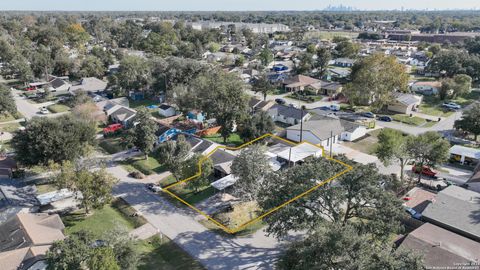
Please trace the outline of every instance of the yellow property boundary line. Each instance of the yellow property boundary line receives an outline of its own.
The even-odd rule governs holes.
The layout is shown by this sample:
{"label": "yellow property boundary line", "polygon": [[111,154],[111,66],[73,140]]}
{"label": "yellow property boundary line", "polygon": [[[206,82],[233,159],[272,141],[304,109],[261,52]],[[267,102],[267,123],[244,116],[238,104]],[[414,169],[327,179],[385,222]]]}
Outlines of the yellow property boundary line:
{"label": "yellow property boundary line", "polygon": [[[303,141],[298,144],[272,134],[266,134],[264,135],[237,147],[218,146],[198,161],[198,172],[192,176],[163,188],[163,191],[181,202],[197,212],[212,222],[227,233],[233,234],[241,230],[251,224],[262,219],[268,215],[305,196],[338,177],[352,170],[353,167],[343,162],[330,157],[326,156],[324,147],[310,143],[311,142]],[[346,167],[346,169],[323,181],[313,187],[289,200],[278,206],[273,208],[259,216],[238,226],[237,228],[231,229],[227,227],[220,222],[216,220],[209,215],[190,204],[169,190],[173,187],[188,181],[193,180],[201,175],[202,171],[202,163],[219,149],[225,149],[234,151],[239,150],[257,141],[269,137],[283,141],[291,145],[309,144],[322,150],[322,156],[329,160],[336,162]]]}

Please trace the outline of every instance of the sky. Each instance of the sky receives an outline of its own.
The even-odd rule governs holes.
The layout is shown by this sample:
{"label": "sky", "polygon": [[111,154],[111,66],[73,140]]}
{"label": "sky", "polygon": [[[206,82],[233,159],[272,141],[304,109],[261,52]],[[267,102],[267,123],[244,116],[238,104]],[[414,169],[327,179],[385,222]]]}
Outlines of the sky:
{"label": "sky", "polygon": [[440,10],[447,9],[480,9],[480,0],[398,0],[394,1],[382,0],[345,0],[341,1],[335,0],[0,0],[0,10],[42,10],[91,11],[135,11],[139,10],[156,11],[204,11],[227,10],[236,11],[247,10],[251,11],[262,10],[319,10],[323,9],[329,5],[341,5],[351,6],[363,10],[383,10],[400,9],[403,7],[406,9],[436,9]]}

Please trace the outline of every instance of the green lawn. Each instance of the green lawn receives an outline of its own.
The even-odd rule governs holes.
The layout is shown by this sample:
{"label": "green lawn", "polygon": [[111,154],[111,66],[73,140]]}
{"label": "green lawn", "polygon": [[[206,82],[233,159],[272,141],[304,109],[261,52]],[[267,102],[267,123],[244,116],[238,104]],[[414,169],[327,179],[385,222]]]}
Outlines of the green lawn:
{"label": "green lawn", "polygon": [[148,159],[144,159],[143,154],[142,156],[125,160],[122,163],[126,170],[130,172],[137,170],[141,172],[146,175],[149,175],[157,173],[162,173],[166,171],[167,170],[164,165],[160,164],[157,159],[151,156],[148,157]]}
{"label": "green lawn", "polygon": [[411,125],[418,126],[422,125],[426,123],[426,120],[423,118],[415,116],[411,117],[409,115],[401,114],[396,114],[391,117],[396,121],[401,122],[405,124]]}
{"label": "green lawn", "polygon": [[[434,116],[443,117],[447,117],[453,114],[453,112],[446,109],[441,106],[441,105],[448,100],[441,101],[438,97],[430,96],[424,96],[422,104],[420,106],[420,112],[430,115]],[[462,106],[462,107],[467,106],[475,101],[480,99],[480,91],[473,91],[468,94],[461,96],[455,98],[448,101],[454,102]]]}
{"label": "green lawn", "polygon": [[19,123],[10,123],[8,124],[0,124],[0,131],[6,132],[10,132],[11,133],[17,131],[22,125]]}
{"label": "green lawn", "polygon": [[[320,101],[325,97],[323,96],[313,95],[309,95],[299,96],[292,94],[288,95],[285,97],[297,100],[304,101],[308,103],[312,103],[315,102]],[[300,98],[301,97],[303,98]]]}
{"label": "green lawn", "polygon": [[[194,190],[188,188],[188,186],[183,184],[179,184],[171,189],[171,191],[184,200],[188,203],[193,205],[202,201],[214,195],[215,193],[215,189],[211,186],[209,185],[200,190],[199,192],[195,193]],[[190,181],[194,181],[196,180],[192,180]]]}
{"label": "green lawn", "polygon": [[69,111],[71,109],[67,106],[62,104],[54,104],[47,107],[47,109],[53,113],[60,113]]}
{"label": "green lawn", "polygon": [[0,114],[0,122],[7,122],[12,121],[16,119],[12,114],[8,113],[4,113]]}
{"label": "green lawn", "polygon": [[101,209],[92,210],[93,214],[88,215],[90,216],[85,216],[83,210],[78,211],[67,215],[62,217],[62,220],[65,225],[65,230],[66,234],[70,234],[82,230],[88,231],[97,237],[102,235],[113,228],[117,226],[123,227],[129,231],[134,229],[134,224],[128,220],[118,211],[110,205],[106,205]]}
{"label": "green lawn", "polygon": [[230,146],[238,146],[243,144],[244,143],[243,141],[237,133],[234,133],[229,136],[226,143],[225,144],[222,137],[220,133],[213,135],[209,136],[205,136],[204,138],[217,143],[220,144]]}
{"label": "green lawn", "polygon": [[126,150],[126,148],[122,143],[123,137],[110,137],[108,138],[104,138],[100,140],[99,145],[99,146],[109,154],[113,154]]}
{"label": "green lawn", "polygon": [[200,270],[204,269],[200,263],[195,260],[187,253],[180,248],[172,241],[166,237],[160,238],[159,236],[155,236],[144,241],[140,241],[137,246],[141,254],[140,263],[138,267],[139,270],[161,269],[164,270],[181,270],[185,269],[194,270]]}

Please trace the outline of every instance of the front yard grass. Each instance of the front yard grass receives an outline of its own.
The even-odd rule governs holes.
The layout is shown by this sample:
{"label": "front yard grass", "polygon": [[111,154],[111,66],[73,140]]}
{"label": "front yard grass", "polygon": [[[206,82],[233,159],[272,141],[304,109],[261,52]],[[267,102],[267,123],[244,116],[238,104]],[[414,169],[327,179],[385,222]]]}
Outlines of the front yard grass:
{"label": "front yard grass", "polygon": [[22,125],[19,123],[9,123],[7,124],[0,124],[0,131],[7,132],[11,133],[19,130],[19,129]]}
{"label": "front yard grass", "polygon": [[140,263],[138,266],[139,270],[161,269],[168,270],[181,270],[185,269],[198,270],[204,270],[203,266],[179,247],[171,240],[166,237],[154,236],[146,240],[140,241],[137,245],[138,250],[140,253]]}
{"label": "front yard grass", "polygon": [[151,156],[148,157],[148,159],[145,159],[143,155],[138,157],[132,158],[130,158],[122,162],[122,164],[127,171],[131,172],[137,170],[141,172],[146,175],[158,174],[167,171],[167,168],[162,164],[160,164],[158,160]]}
{"label": "front yard grass", "polygon": [[100,140],[99,145],[105,151],[110,154],[113,154],[126,150],[126,148],[123,144],[122,139],[123,141],[123,137],[118,136],[120,137],[114,137],[104,138]]}
{"label": "front yard grass", "polygon": [[[447,117],[453,114],[454,112],[446,109],[442,107],[442,103],[447,102],[447,100],[444,101],[440,100],[438,97],[430,96],[424,96],[422,104],[420,106],[420,112],[426,114],[434,116],[443,117]],[[463,107],[467,106],[475,101],[480,99],[480,91],[472,91],[465,95],[457,97],[454,99],[448,100],[449,101],[456,103]]]}
{"label": "front yard grass", "polygon": [[243,144],[244,142],[237,133],[234,133],[230,135],[227,139],[226,143],[224,143],[223,138],[220,133],[217,134],[208,136],[205,136],[204,138],[219,144],[230,146],[235,146],[235,147]]}
{"label": "front yard grass", "polygon": [[37,193],[38,194],[42,194],[55,191],[58,189],[52,184],[38,184],[40,185],[36,185]]}
{"label": "front yard grass", "polygon": [[55,113],[60,113],[69,111],[71,109],[67,106],[62,104],[54,104],[47,107],[47,108],[50,112]]}
{"label": "front yard grass", "polygon": [[123,227],[129,231],[136,227],[128,220],[118,211],[110,205],[106,205],[100,209],[92,210],[93,213],[87,216],[85,216],[84,210],[80,210],[69,214],[62,217],[62,220],[65,225],[65,230],[66,234],[69,234],[83,230],[91,232],[94,236],[99,237],[105,234],[105,233],[118,226]]}
{"label": "front yard grass", "polygon": [[140,107],[144,107],[152,105],[159,105],[159,101],[155,100],[143,99],[145,100],[135,100],[137,101],[131,100],[129,102],[130,108],[135,109],[139,108]]}
{"label": "front yard grass", "polygon": [[[208,185],[199,188],[197,192],[189,187],[187,183],[183,183],[173,187],[169,190],[179,197],[184,200],[188,203],[192,205],[194,205],[214,195],[215,194],[215,190],[212,186]],[[162,180],[161,186],[166,186],[163,181]],[[175,182],[174,178],[173,180],[173,184]],[[194,179],[190,181],[195,181],[195,179]],[[172,183],[167,183],[170,184]]]}
{"label": "front yard grass", "polygon": [[411,125],[418,126],[422,125],[426,123],[426,120],[423,118],[415,116],[411,117],[409,115],[401,114],[396,114],[391,117],[394,119],[394,120],[405,124]]}

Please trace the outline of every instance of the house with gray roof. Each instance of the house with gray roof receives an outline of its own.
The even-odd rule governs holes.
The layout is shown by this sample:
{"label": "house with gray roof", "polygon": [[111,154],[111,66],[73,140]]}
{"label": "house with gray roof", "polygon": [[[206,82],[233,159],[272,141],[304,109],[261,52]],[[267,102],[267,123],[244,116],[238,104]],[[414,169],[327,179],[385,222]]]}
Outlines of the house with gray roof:
{"label": "house with gray roof", "polygon": [[479,193],[456,186],[452,185],[439,192],[433,202],[426,207],[422,214],[422,219],[443,228],[467,237],[476,241],[480,241],[480,193]]}
{"label": "house with gray roof", "polygon": [[124,126],[127,126],[132,123],[132,121],[136,115],[136,110],[126,107],[118,105],[113,106],[109,111],[111,113],[107,114],[107,115],[111,121],[118,123],[120,123]]}
{"label": "house with gray roof", "polygon": [[275,122],[279,122],[290,125],[295,125],[301,122],[304,122],[311,118],[311,114],[304,110],[302,113],[302,110],[291,106],[287,106],[278,104],[274,104],[268,111],[268,113],[272,118]]}
{"label": "house with gray roof", "polygon": [[84,91],[88,93],[95,93],[103,91],[107,88],[107,82],[104,81],[94,77],[86,77],[88,78],[83,78],[80,83],[80,84],[72,86],[69,88],[69,92],[73,95],[80,91]]}
{"label": "house with gray roof", "polygon": [[480,243],[476,242],[472,240],[442,228],[429,223],[426,223],[421,226],[410,233],[402,240],[398,249],[417,253],[423,255],[423,263],[426,269],[455,269],[460,265],[467,267],[477,265],[480,261]]}
{"label": "house with gray roof", "polygon": [[420,96],[412,94],[397,92],[393,94],[394,100],[389,104],[388,105],[387,109],[391,111],[400,113],[405,114],[409,114],[413,111],[416,111],[420,105],[422,101],[422,96]]}
{"label": "house with gray roof", "polygon": [[353,141],[366,135],[366,127],[346,120],[325,116],[316,116],[302,125],[299,124],[286,128],[286,135],[287,139],[297,142],[306,141],[316,145],[321,145],[324,147],[329,147],[331,143],[335,144],[341,140],[348,141]]}

